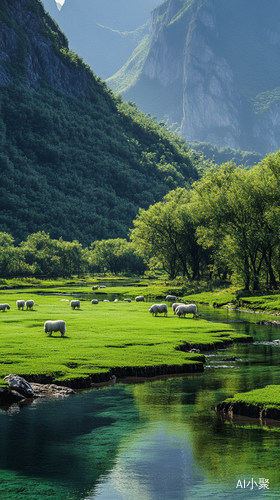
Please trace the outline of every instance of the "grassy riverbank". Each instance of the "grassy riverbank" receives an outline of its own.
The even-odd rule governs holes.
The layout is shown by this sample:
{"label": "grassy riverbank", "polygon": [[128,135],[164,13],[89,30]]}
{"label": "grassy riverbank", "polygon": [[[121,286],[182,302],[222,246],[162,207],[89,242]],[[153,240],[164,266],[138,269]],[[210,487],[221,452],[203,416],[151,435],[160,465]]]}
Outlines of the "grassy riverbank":
{"label": "grassy riverbank", "polygon": [[53,293],[88,293],[92,292],[91,285],[106,285],[105,289],[99,289],[97,294],[108,293],[120,294],[124,297],[130,297],[134,298],[137,295],[143,295],[153,299],[158,299],[163,300],[167,294],[176,295],[180,301],[191,302],[198,304],[206,304],[219,307],[227,306],[247,310],[252,310],[258,312],[265,312],[273,314],[280,314],[280,291],[269,291],[265,289],[257,292],[251,293],[236,286],[230,286],[229,283],[215,282],[197,282],[189,283],[180,278],[173,281],[168,281],[165,275],[160,275],[154,279],[141,278],[135,277],[129,278],[121,276],[107,275],[106,276],[98,275],[94,277],[87,277],[83,279],[76,276],[69,279],[62,278],[56,279],[21,278],[7,279],[0,279],[0,293],[11,289],[11,291],[23,289],[29,292],[45,292],[49,290]]}
{"label": "grassy riverbank", "polygon": [[255,417],[280,419],[280,385],[270,385],[261,389],[257,389],[244,393],[239,393],[217,405],[216,410],[226,412],[226,413],[237,414],[245,416]]}
{"label": "grassy riverbank", "polygon": [[245,310],[250,310],[261,313],[264,312],[271,314],[280,315],[280,292],[274,291],[269,293],[265,290],[252,293],[248,292],[236,287],[232,286],[227,288],[219,287],[210,291],[201,290],[197,292],[184,294],[183,300],[192,301],[199,304],[209,304],[210,306],[221,307],[230,307]]}
{"label": "grassy riverbank", "polygon": [[[209,323],[201,318],[177,318],[170,307],[168,317],[153,317],[148,311],[150,303],[102,302],[93,306],[89,300],[82,300],[80,310],[72,310],[69,305],[70,297],[59,295],[38,295],[37,292],[48,292],[44,287],[40,286],[18,290],[0,290],[0,303],[9,303],[11,307],[10,311],[0,312],[1,341],[0,346],[0,378],[12,372],[29,377],[42,375],[55,382],[69,381],[77,379],[88,380],[97,374],[111,374],[126,373],[150,376],[154,374],[183,371],[202,370],[203,355],[183,352],[199,345],[202,350],[221,346],[235,339],[243,340],[247,337],[237,333],[228,325]],[[58,332],[49,337],[43,332],[44,321],[62,319],[66,321],[67,331],[65,338],[61,338]],[[114,293],[122,292],[128,296],[139,295],[144,291],[139,285],[128,287],[114,287]],[[18,299],[35,299],[34,311],[17,310],[16,303]],[[62,287],[57,282],[50,292],[67,294],[75,291],[76,284]],[[88,293],[92,291],[90,284],[81,285],[78,291]],[[102,288],[98,299],[102,300]],[[109,287],[103,291],[113,291]]]}

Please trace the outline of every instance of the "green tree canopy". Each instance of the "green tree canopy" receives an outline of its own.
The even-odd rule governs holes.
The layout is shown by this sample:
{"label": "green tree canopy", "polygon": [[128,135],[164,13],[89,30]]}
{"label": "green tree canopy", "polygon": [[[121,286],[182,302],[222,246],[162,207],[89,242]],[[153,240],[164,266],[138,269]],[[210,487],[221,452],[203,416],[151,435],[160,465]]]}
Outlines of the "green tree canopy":
{"label": "green tree canopy", "polygon": [[172,280],[180,272],[185,276],[194,279],[199,276],[199,270],[204,254],[202,247],[197,243],[196,226],[195,226],[191,192],[182,188],[177,188],[166,195],[161,202],[151,206],[146,210],[140,209],[137,217],[134,223],[135,228],[131,232],[131,237],[132,241],[143,247],[155,259],[169,275]]}
{"label": "green tree canopy", "polygon": [[[194,184],[194,201],[199,208],[200,212],[197,222],[199,227],[198,232],[204,245],[212,243],[222,258],[233,271],[241,273],[246,289],[249,289],[251,282],[254,289],[258,289],[260,273],[265,263],[275,284],[271,262],[273,250],[279,243],[279,217],[275,221],[275,216],[279,211],[279,198],[277,186],[270,171],[266,168],[266,162],[260,164],[249,171],[238,169],[235,164],[227,163],[223,165],[218,169],[211,169],[202,180]],[[228,258],[226,254],[226,248],[228,252]]]}

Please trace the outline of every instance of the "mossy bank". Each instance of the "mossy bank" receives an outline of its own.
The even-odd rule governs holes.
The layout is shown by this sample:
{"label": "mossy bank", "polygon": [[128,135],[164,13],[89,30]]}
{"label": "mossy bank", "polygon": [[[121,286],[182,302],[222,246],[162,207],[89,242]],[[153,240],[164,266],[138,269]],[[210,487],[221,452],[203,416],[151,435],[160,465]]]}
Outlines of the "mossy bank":
{"label": "mossy bank", "polygon": [[270,385],[260,389],[256,389],[246,393],[240,393],[235,395],[231,398],[228,398],[224,401],[216,406],[215,409],[218,414],[239,415],[251,417],[255,417],[261,419],[267,418],[280,420],[280,385]]}

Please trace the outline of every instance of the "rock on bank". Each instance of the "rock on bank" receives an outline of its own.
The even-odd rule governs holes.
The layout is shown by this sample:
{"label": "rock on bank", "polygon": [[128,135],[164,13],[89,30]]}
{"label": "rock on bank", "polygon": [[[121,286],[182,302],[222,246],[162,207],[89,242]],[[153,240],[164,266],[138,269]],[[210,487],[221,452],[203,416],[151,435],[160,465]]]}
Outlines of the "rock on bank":
{"label": "rock on bank", "polygon": [[63,397],[76,393],[70,388],[53,384],[47,384],[31,383],[27,382],[24,378],[14,374],[10,374],[3,379],[8,383],[9,387],[5,388],[0,388],[0,402],[17,402],[21,401],[25,399],[47,397]]}

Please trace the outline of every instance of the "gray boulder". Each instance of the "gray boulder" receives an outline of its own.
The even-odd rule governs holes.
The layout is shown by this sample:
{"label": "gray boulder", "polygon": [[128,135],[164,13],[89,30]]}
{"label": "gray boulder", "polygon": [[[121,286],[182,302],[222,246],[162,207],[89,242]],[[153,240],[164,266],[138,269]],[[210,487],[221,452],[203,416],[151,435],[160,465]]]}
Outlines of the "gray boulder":
{"label": "gray boulder", "polygon": [[3,378],[9,385],[10,390],[16,391],[20,394],[25,398],[30,398],[34,397],[34,392],[30,384],[23,378],[18,375],[12,374],[9,375]]}

